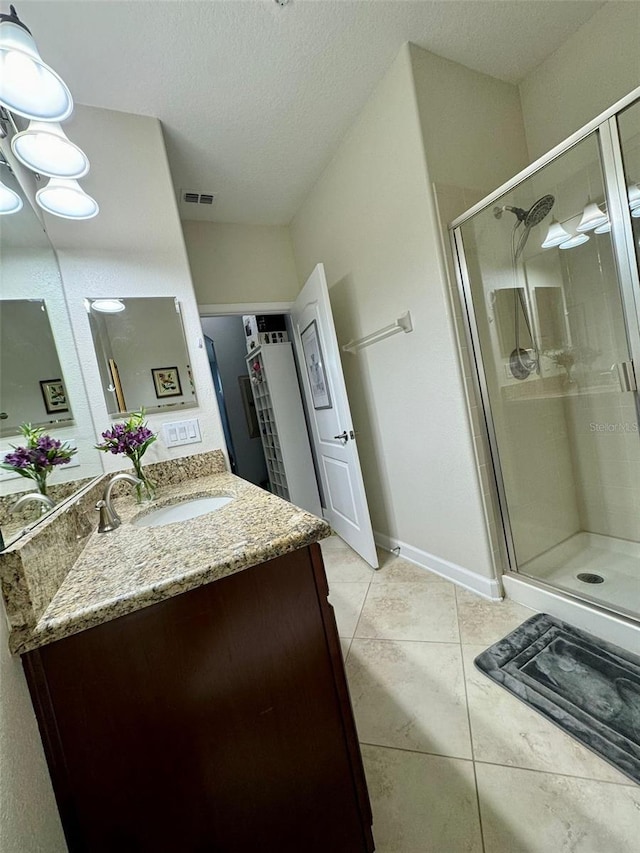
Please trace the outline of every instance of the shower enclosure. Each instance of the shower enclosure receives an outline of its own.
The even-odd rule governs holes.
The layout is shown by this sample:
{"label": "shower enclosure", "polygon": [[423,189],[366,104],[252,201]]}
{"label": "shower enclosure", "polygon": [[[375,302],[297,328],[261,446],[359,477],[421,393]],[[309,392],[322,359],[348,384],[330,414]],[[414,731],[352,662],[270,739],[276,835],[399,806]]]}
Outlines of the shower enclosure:
{"label": "shower enclosure", "polygon": [[631,620],[640,620],[640,439],[635,365],[640,365],[640,294],[638,258],[640,251],[640,94],[639,89],[450,225],[470,348],[475,360],[478,393],[483,407],[495,481],[495,501],[504,534],[505,572]]}

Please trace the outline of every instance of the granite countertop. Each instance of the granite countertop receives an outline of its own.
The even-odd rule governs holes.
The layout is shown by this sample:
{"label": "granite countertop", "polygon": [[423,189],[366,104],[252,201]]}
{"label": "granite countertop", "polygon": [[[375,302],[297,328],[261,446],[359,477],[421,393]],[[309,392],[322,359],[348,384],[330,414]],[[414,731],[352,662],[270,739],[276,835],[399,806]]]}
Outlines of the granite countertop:
{"label": "granite countertop", "polygon": [[[123,525],[108,534],[94,532],[32,630],[30,638],[21,644],[21,653],[98,625],[305,546],[328,536],[331,529],[326,522],[227,472],[213,474],[162,487],[153,503],[141,507],[131,495],[116,497],[114,503]],[[231,496],[235,499],[217,511],[193,519],[159,527],[136,527],[129,522],[167,504],[211,495]]]}

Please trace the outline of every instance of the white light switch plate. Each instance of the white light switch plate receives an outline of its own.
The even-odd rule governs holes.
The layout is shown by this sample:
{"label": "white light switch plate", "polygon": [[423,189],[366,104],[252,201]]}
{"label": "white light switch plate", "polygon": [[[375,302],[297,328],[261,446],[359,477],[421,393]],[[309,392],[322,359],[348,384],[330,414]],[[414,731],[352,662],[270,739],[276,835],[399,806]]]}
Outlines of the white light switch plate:
{"label": "white light switch plate", "polygon": [[201,442],[201,437],[198,418],[176,422],[166,423],[162,426],[164,442],[167,447],[172,447]]}

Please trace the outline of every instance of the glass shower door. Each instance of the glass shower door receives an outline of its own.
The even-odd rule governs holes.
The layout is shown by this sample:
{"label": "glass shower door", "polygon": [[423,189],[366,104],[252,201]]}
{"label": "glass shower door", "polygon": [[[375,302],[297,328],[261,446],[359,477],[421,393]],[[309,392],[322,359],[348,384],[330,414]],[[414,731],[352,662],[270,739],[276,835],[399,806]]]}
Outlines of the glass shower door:
{"label": "glass shower door", "polygon": [[640,613],[640,441],[630,340],[638,340],[637,316],[623,299],[611,231],[612,181],[604,177],[599,136],[596,131],[536,172],[491,205],[474,215],[457,229],[456,242],[500,495],[500,507],[505,523],[511,569],[626,613]]}

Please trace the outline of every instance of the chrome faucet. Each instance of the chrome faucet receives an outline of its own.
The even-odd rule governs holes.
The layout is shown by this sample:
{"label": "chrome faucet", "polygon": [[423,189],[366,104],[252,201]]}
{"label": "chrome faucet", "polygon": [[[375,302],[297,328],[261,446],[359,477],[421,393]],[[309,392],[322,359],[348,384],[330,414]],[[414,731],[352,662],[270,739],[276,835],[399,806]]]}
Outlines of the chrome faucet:
{"label": "chrome faucet", "polygon": [[97,502],[96,508],[100,513],[98,529],[99,534],[113,531],[121,524],[121,520],[113,507],[112,502],[111,494],[113,486],[119,481],[125,481],[135,486],[142,484],[142,480],[125,472],[114,475],[107,483],[103,494],[103,498]]}
{"label": "chrome faucet", "polygon": [[48,496],[37,492],[23,494],[11,507],[10,512],[15,512],[24,507],[28,503],[32,501],[38,502],[42,504],[41,511],[41,515],[47,512],[55,506],[55,502]]}

